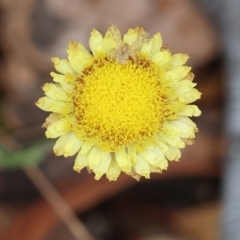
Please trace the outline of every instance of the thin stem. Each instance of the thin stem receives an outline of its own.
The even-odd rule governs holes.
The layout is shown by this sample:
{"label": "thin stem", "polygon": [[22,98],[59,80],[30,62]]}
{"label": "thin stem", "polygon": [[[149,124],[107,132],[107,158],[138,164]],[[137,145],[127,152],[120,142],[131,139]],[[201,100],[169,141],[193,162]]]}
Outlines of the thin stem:
{"label": "thin stem", "polygon": [[34,184],[39,190],[43,196],[55,211],[58,215],[62,221],[67,227],[71,233],[76,239],[77,240],[94,240],[93,236],[90,234],[84,225],[75,215],[69,207],[67,203],[65,202],[57,191],[54,187],[42,172],[39,168],[25,168],[24,170],[25,174],[29,177]]}

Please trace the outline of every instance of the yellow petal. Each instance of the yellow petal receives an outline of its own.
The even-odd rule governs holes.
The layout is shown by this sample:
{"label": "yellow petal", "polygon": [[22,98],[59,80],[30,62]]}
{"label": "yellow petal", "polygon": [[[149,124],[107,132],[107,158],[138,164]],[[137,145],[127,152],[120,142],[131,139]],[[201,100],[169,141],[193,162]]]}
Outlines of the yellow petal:
{"label": "yellow petal", "polygon": [[193,80],[195,76],[192,72],[189,72],[186,77],[184,77],[181,81],[185,80],[192,81],[193,81]]}
{"label": "yellow petal", "polygon": [[42,97],[35,103],[38,107],[45,111],[48,111],[58,113],[62,113],[66,114],[71,112],[73,111],[72,104],[71,106],[68,102],[58,101],[54,100],[48,97]]}
{"label": "yellow petal", "polygon": [[72,132],[68,132],[68,133],[58,138],[58,139],[55,144],[53,148],[54,153],[56,156],[60,156],[63,155],[64,151],[64,149],[65,145],[69,142],[68,141],[74,133]]}
{"label": "yellow petal", "polygon": [[154,166],[150,164],[150,169],[152,170],[149,170],[153,173],[162,173],[162,169],[160,167]]}
{"label": "yellow petal", "polygon": [[51,58],[51,59],[54,64],[55,69],[60,73],[65,74],[69,74],[67,73],[73,74],[75,75],[76,73],[72,67],[71,66],[68,60],[64,59],[60,60],[59,58],[55,57],[56,58]]}
{"label": "yellow petal", "polygon": [[199,109],[196,105],[187,105],[183,108],[185,109],[179,113],[181,116],[188,116],[190,117],[195,116],[199,116],[201,115],[201,111]]}
{"label": "yellow petal", "polygon": [[158,52],[153,55],[152,61],[158,64],[159,67],[163,67],[168,63],[171,58],[171,54],[169,50],[163,50],[165,51]]}
{"label": "yellow petal", "polygon": [[115,155],[114,154],[112,155],[113,157],[111,161],[108,170],[107,168],[106,177],[111,181],[116,181],[119,176],[121,172],[121,170],[118,164],[115,159]]}
{"label": "yellow petal", "polygon": [[143,159],[141,155],[138,155],[137,161],[134,167],[134,169],[138,175],[143,176],[146,178],[150,178],[150,165]]}
{"label": "yellow petal", "polygon": [[147,148],[144,152],[140,153],[140,154],[144,160],[148,162],[150,164],[154,166],[158,166],[159,165],[161,161],[165,160],[164,153],[157,147],[156,147],[151,146]]}
{"label": "yellow petal", "polygon": [[66,157],[72,156],[76,154],[79,150],[83,143],[77,138],[75,134],[72,134],[69,138],[67,143],[66,144],[63,149],[63,156]]}
{"label": "yellow petal", "polygon": [[126,34],[124,34],[123,39],[124,43],[127,43],[129,46],[133,44],[134,40],[135,42],[138,36],[138,32],[135,30],[131,28],[130,28]]}
{"label": "yellow petal", "polygon": [[73,169],[78,172],[79,172],[84,168],[88,166],[88,159],[86,155],[84,155],[79,152],[75,160],[74,166]]}
{"label": "yellow petal", "polygon": [[51,113],[45,120],[44,125],[43,123],[42,127],[46,128],[55,122],[60,119],[60,114],[58,113]]}
{"label": "yellow petal", "polygon": [[72,92],[74,88],[74,84],[75,80],[74,76],[68,74],[66,75],[57,74],[53,72],[52,72],[49,74],[53,77],[53,81],[59,83],[64,91],[69,92],[67,93],[71,93]]}
{"label": "yellow petal", "polygon": [[163,173],[162,172],[162,170],[166,170],[168,167],[168,160],[165,158],[164,160],[160,161],[159,162],[157,165],[151,165],[150,163],[151,172]]}
{"label": "yellow petal", "polygon": [[194,130],[195,129],[181,121],[173,120],[175,121],[171,121],[172,126],[173,125],[181,131],[180,137],[181,136],[183,138],[193,138],[195,135]]}
{"label": "yellow petal", "polygon": [[176,125],[171,124],[171,122],[165,122],[163,125],[162,129],[167,135],[176,136],[180,136],[181,132],[182,131],[175,126]]}
{"label": "yellow petal", "polygon": [[158,51],[160,52],[155,53],[152,58],[152,60],[151,58],[152,62],[156,63],[160,62],[164,54],[162,51]]}
{"label": "yellow petal", "polygon": [[137,27],[134,29],[130,28],[126,34],[124,34],[123,39],[124,43],[128,44],[129,46],[133,46],[135,50],[138,50],[146,39],[147,39],[147,35],[143,28],[141,27]]}
{"label": "yellow petal", "polygon": [[187,76],[191,69],[191,67],[185,66],[178,66],[180,67],[176,67],[166,72],[166,77],[168,77],[175,81],[178,81],[182,79]]}
{"label": "yellow petal", "polygon": [[180,53],[176,54],[172,55],[172,56],[168,64],[169,68],[171,69],[185,64],[189,58],[190,57],[186,54],[181,54]]}
{"label": "yellow petal", "polygon": [[162,138],[170,145],[177,148],[184,148],[185,146],[185,144],[180,137],[174,136],[172,136],[161,134]]}
{"label": "yellow petal", "polygon": [[168,167],[168,161],[166,160],[162,161],[161,161],[159,165],[159,168],[163,170],[166,170]]}
{"label": "yellow petal", "polygon": [[106,53],[110,53],[110,51],[114,49],[118,46],[116,41],[113,37],[109,31],[107,31],[102,43],[102,47],[104,52]]}
{"label": "yellow petal", "polygon": [[187,103],[191,103],[197,100],[198,99],[200,99],[201,95],[201,94],[197,89],[193,89],[190,91],[180,95],[179,98],[180,101]]}
{"label": "yellow petal", "polygon": [[180,159],[181,155],[181,151],[177,148],[169,145],[169,152],[170,153],[166,154],[166,157],[169,159],[167,160],[174,161],[178,161]]}
{"label": "yellow petal", "polygon": [[121,46],[123,44],[122,37],[120,30],[115,26],[117,25],[111,24],[110,25],[110,26],[107,31],[106,36],[109,35],[111,35],[112,39],[115,41],[118,46]]}
{"label": "yellow petal", "polygon": [[68,101],[69,99],[65,91],[63,91],[63,90],[59,84],[49,83],[47,83],[42,87],[44,91],[46,96],[50,97],[51,99],[63,101]]}
{"label": "yellow petal", "polygon": [[95,146],[93,147],[92,147],[88,154],[88,165],[90,169],[92,169],[100,164],[101,160],[101,157],[102,151],[99,147]]}
{"label": "yellow petal", "polygon": [[81,74],[83,69],[89,66],[90,66],[93,61],[92,55],[87,51],[83,45],[74,41],[70,41],[67,49],[68,57],[70,63],[72,67],[77,73]]}
{"label": "yellow petal", "polygon": [[131,167],[132,167],[130,159],[129,159],[127,154],[126,151],[125,147],[122,147],[118,149],[115,153],[116,160],[119,166],[122,170],[123,171],[127,173],[129,173],[131,171]]}
{"label": "yellow petal", "polygon": [[157,165],[158,163],[166,160],[165,157],[164,150],[162,150],[162,149],[158,147],[154,147],[153,152],[154,150],[155,157],[156,155],[157,161],[158,162]]}
{"label": "yellow petal", "polygon": [[196,128],[197,127],[195,123],[189,118],[184,116],[178,116],[178,118],[176,120],[180,121],[184,123],[193,128]]}
{"label": "yellow petal", "polygon": [[45,133],[46,137],[49,138],[56,138],[65,134],[69,131],[66,127],[68,123],[67,119],[61,119],[57,121],[56,121],[53,123],[48,127],[46,132]]}
{"label": "yellow petal", "polygon": [[89,41],[90,48],[94,56],[97,52],[101,51],[101,47],[103,40],[102,34],[100,33],[95,29],[93,29],[91,33],[91,35]]}
{"label": "yellow petal", "polygon": [[180,81],[175,83],[174,86],[174,90],[176,94],[180,95],[190,91],[196,86],[196,83],[191,82],[193,81],[186,80],[182,80]]}
{"label": "yellow petal", "polygon": [[140,52],[144,54],[150,55],[151,49],[152,51],[153,42],[154,41],[150,40],[144,43],[143,44],[141,48]]}
{"label": "yellow petal", "polygon": [[127,149],[127,153],[132,164],[135,164],[137,159],[136,146],[133,144],[129,144],[131,145],[128,145]]}
{"label": "yellow petal", "polygon": [[109,153],[108,156],[108,157],[104,159],[102,159],[102,160],[98,166],[94,168],[93,167],[93,171],[95,174],[95,180],[99,180],[104,174],[106,174],[107,171],[111,162],[111,157]]}
{"label": "yellow petal", "polygon": [[85,155],[89,153],[89,152],[92,148],[94,144],[88,143],[90,142],[85,141],[82,146],[80,152],[81,154]]}
{"label": "yellow petal", "polygon": [[153,150],[153,147],[148,147],[144,152],[140,152],[139,155],[141,155],[142,158],[149,163],[153,165],[156,165],[157,161],[156,155],[155,154]]}
{"label": "yellow petal", "polygon": [[154,35],[152,39],[152,47],[150,52],[149,54],[151,58],[155,53],[159,52],[162,46],[162,39],[160,33],[158,33]]}
{"label": "yellow petal", "polygon": [[94,146],[90,151],[88,155],[88,165],[90,169],[94,169],[95,167],[99,166],[99,165],[102,161],[106,161],[109,158],[110,154],[109,152],[103,151],[98,146]]}
{"label": "yellow petal", "polygon": [[160,151],[164,153],[164,154],[168,152],[169,150],[167,146],[167,145],[162,142],[162,138],[159,139],[159,137],[157,137],[157,141],[158,140],[156,144],[157,144],[157,146],[160,150]]}

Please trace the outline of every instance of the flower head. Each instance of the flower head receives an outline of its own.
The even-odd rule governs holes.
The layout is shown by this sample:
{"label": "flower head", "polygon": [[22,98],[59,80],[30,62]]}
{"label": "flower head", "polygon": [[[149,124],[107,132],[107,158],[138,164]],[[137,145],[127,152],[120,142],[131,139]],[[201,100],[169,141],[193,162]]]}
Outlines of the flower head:
{"label": "flower head", "polygon": [[46,96],[39,99],[36,104],[41,110],[52,112],[44,123],[47,138],[58,138],[54,148],[55,155],[67,157],[77,154],[73,169],[79,172],[85,167],[91,172],[95,172],[95,179],[100,179],[105,173],[108,180],[116,180],[122,171],[138,180],[142,176],[149,178],[151,172],[161,172],[168,167],[168,160],[178,161],[181,155],[180,149],[193,142],[197,129],[196,125],[189,117],[201,115],[199,108],[191,103],[200,98],[201,94],[195,89],[196,83],[192,82],[194,75],[190,72],[191,68],[184,65],[189,57],[184,54],[178,54],[172,55],[167,47],[162,45],[162,39],[159,33],[149,39],[142,27],[131,29],[122,37],[120,32],[116,26],[112,24],[108,29],[104,38],[97,30],[93,30],[89,41],[91,53],[86,50],[80,43],[70,41],[67,51],[69,60],[54,58],[52,60],[58,73],[51,73],[54,83],[47,83],[43,87]]}

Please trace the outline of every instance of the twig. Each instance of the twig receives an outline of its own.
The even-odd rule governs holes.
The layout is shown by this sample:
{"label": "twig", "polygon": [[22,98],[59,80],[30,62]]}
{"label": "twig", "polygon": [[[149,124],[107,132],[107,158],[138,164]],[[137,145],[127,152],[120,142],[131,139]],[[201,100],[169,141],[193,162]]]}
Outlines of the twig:
{"label": "twig", "polygon": [[25,168],[24,171],[25,173],[31,180],[39,190],[43,196],[48,202],[52,207],[61,219],[63,223],[67,226],[69,230],[72,234],[77,240],[94,240],[94,239],[88,231],[84,225],[75,215],[64,200],[62,198],[54,187],[45,176],[41,171],[39,168]]}

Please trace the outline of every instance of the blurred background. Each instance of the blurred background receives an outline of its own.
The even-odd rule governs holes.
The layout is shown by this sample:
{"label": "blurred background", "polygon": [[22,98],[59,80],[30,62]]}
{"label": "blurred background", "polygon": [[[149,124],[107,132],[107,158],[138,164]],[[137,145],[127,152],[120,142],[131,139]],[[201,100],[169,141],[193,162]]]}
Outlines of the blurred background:
{"label": "blurred background", "polygon": [[[216,240],[220,238],[221,222],[221,189],[223,161],[226,155],[226,138],[223,130],[224,124],[224,88],[225,80],[223,43],[221,39],[222,31],[216,16],[214,1],[205,5],[200,1],[187,0],[183,1],[174,0],[22,0],[0,0],[0,240],[71,240],[78,239],[89,240],[73,232],[77,221],[90,232],[94,239],[101,240]],[[168,170],[160,174],[152,174],[151,180],[142,179],[138,182],[125,175],[121,176],[117,182],[109,182],[104,178],[97,182],[84,170],[79,174],[72,170],[74,158],[56,158],[52,152],[53,141],[45,139],[41,126],[48,114],[37,108],[34,103],[43,95],[41,87],[45,82],[51,82],[50,72],[54,69],[49,57],[56,56],[62,58],[66,57],[66,48],[70,39],[81,42],[87,47],[91,30],[95,28],[104,34],[110,22],[114,22],[124,34],[128,28],[140,25],[151,35],[161,31],[164,43],[168,45],[172,53],[187,53],[191,57],[187,64],[193,67],[198,90],[204,94],[197,104],[202,111],[202,116],[195,120],[199,128],[195,144],[184,149],[180,163],[170,162]]]}

